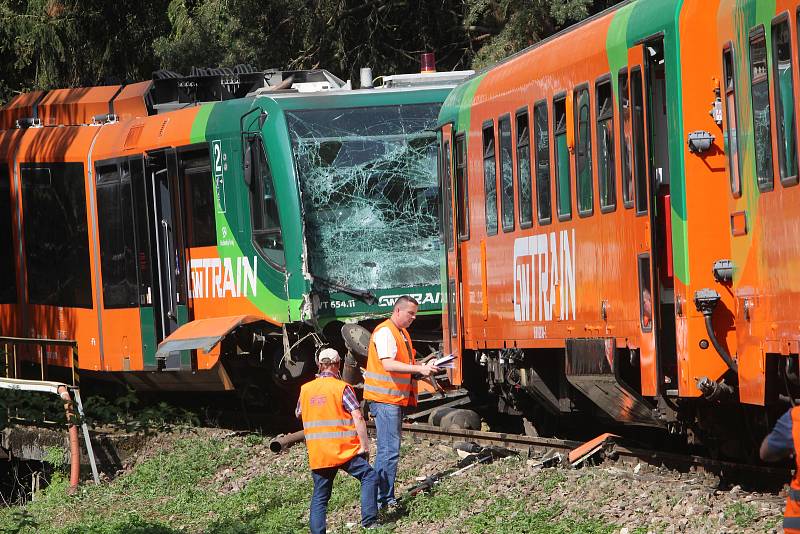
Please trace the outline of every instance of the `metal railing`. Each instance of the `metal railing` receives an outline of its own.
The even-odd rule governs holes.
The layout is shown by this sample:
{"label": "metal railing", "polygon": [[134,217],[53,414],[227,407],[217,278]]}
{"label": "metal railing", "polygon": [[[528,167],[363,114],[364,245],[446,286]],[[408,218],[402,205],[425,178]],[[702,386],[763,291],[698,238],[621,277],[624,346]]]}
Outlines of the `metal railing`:
{"label": "metal railing", "polygon": [[18,378],[19,366],[19,361],[17,349],[19,345],[32,345],[38,347],[39,362],[41,370],[41,380],[47,380],[47,347],[67,347],[71,349],[70,356],[70,362],[72,386],[79,387],[78,361],[78,345],[76,340],[65,340],[41,338],[24,338],[0,336],[0,346],[3,346],[3,350],[5,361],[5,378]]}

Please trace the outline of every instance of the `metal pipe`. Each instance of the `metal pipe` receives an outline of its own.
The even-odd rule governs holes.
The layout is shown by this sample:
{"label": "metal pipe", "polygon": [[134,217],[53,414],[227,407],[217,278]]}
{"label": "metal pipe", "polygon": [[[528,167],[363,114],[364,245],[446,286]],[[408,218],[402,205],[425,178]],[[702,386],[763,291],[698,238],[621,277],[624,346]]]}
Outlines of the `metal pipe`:
{"label": "metal pipe", "polygon": [[78,428],[75,422],[72,399],[67,387],[64,385],[58,386],[58,393],[64,402],[64,406],[69,433],[70,449],[70,483],[69,494],[74,494],[77,490],[80,477],[80,454]]}
{"label": "metal pipe", "polygon": [[296,443],[304,440],[304,432],[302,430],[289,434],[281,434],[275,437],[270,443],[270,450],[274,453],[279,453],[287,449],[292,445]]}

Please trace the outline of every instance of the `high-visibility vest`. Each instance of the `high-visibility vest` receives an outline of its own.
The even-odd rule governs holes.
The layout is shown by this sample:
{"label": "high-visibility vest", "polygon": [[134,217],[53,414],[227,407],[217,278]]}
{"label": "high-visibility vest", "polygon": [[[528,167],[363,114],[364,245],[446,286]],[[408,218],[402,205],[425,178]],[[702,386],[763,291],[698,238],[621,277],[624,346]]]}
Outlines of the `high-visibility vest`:
{"label": "high-visibility vest", "polygon": [[416,406],[416,397],[411,373],[403,373],[389,372],[385,370],[379,358],[374,340],[374,333],[383,327],[388,328],[393,335],[397,348],[396,361],[409,364],[415,364],[415,354],[410,337],[406,329],[400,329],[389,319],[379,325],[375,330],[369,345],[367,367],[364,373],[364,398],[372,401],[403,406]]}
{"label": "high-visibility vest", "polygon": [[302,385],[300,394],[301,415],[309,459],[309,463],[312,470],[338,466],[355,457],[360,447],[360,442],[352,415],[343,408],[343,393],[347,384],[338,378],[330,377],[321,377]]}
{"label": "high-visibility vest", "polygon": [[783,525],[785,534],[800,534],[800,406],[791,409],[792,427],[792,434],[795,451],[795,460],[797,464],[797,468],[794,478],[790,484],[784,516]]}

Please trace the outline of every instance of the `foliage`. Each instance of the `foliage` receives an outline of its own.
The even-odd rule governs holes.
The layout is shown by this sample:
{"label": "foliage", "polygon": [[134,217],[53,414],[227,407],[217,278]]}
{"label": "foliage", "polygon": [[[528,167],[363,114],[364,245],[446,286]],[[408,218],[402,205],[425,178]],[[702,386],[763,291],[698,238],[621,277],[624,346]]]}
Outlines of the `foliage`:
{"label": "foliage", "polygon": [[563,508],[559,506],[535,506],[531,511],[526,501],[506,498],[500,498],[493,501],[481,512],[467,519],[466,525],[469,530],[477,534],[488,532],[493,532],[499,534],[516,534],[520,532],[535,534],[564,534],[578,532],[586,534],[612,533],[616,527],[605,523],[599,519],[589,518],[586,514],[577,517],[565,516]]}
{"label": "foliage", "polygon": [[736,502],[726,507],[723,513],[726,519],[732,519],[739,528],[745,528],[752,525],[758,517],[758,509],[751,504],[740,502]]}
{"label": "foliage", "polygon": [[228,66],[245,63],[262,68],[300,69],[324,67],[343,78],[357,79],[359,67],[371,66],[378,75],[417,71],[419,52],[436,51],[439,70],[448,70],[487,66],[619,0],[415,0],[317,0],[130,0],[122,3],[97,0],[0,0],[0,101],[7,101],[14,93],[36,89],[110,84],[148,79],[152,71],[163,68],[189,73],[191,67]]}

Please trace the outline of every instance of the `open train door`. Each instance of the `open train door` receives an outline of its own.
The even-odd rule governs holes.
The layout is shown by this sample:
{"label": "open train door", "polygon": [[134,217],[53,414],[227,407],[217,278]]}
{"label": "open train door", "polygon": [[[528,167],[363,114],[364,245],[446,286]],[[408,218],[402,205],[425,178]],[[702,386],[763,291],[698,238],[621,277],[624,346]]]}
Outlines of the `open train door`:
{"label": "open train door", "polygon": [[623,146],[627,147],[625,156],[633,179],[632,186],[635,214],[633,235],[635,246],[635,258],[630,258],[635,262],[638,281],[639,311],[639,354],[641,377],[641,393],[645,396],[654,396],[658,394],[658,372],[656,359],[655,320],[653,296],[652,271],[653,257],[649,200],[648,145],[646,137],[647,102],[645,98],[644,77],[645,66],[644,55],[644,45],[638,45],[628,50],[627,93],[627,107],[623,101],[623,114],[622,121],[625,140]]}
{"label": "open train door", "polygon": [[[149,232],[149,250],[143,252],[149,256],[149,263],[152,267],[152,304],[155,346],[188,320],[185,262],[185,252],[181,210],[182,206],[181,189],[178,184],[176,152],[172,147],[146,153],[144,160],[144,182]],[[169,370],[192,369],[190,351],[175,351],[167,354],[156,363],[159,369]]]}
{"label": "open train door", "polygon": [[628,50],[627,107],[623,101],[623,130],[625,138],[623,146],[627,146],[625,157],[632,172],[632,191],[635,210],[634,229],[636,273],[638,281],[639,306],[641,393],[645,396],[656,396],[677,388],[672,268],[670,215],[668,133],[665,68],[663,39],[649,40]]}
{"label": "open train door", "polygon": [[442,195],[442,228],[446,258],[444,275],[446,294],[443,304],[443,341],[445,354],[455,354],[457,363],[450,378],[453,385],[460,385],[462,381],[462,353],[463,341],[461,303],[461,261],[459,233],[462,226],[458,223],[467,221],[466,206],[466,140],[464,134],[454,135],[452,123],[442,126],[439,147],[440,190]]}

